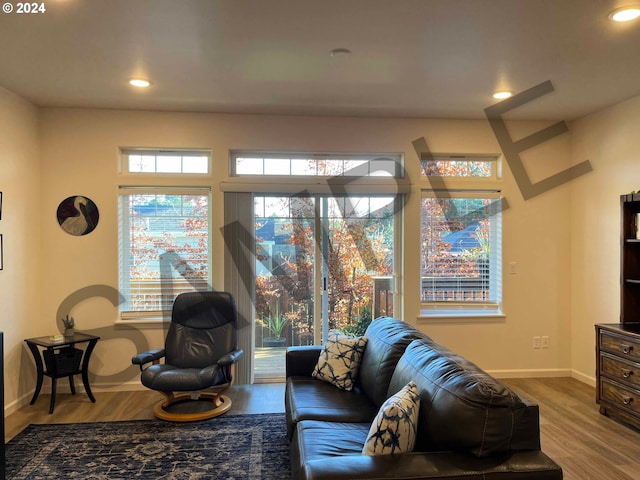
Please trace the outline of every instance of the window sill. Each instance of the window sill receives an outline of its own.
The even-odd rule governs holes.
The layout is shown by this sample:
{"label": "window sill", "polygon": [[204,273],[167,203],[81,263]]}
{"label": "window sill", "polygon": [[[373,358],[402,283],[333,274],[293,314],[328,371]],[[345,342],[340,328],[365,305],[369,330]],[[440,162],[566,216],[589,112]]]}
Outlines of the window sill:
{"label": "window sill", "polygon": [[161,317],[155,318],[134,318],[123,320],[124,319],[119,319],[114,322],[114,325],[118,327],[124,326],[145,327],[164,327],[165,325],[170,323],[170,319],[166,319],[166,320]]}
{"label": "window sill", "polygon": [[463,311],[439,310],[422,310],[420,314],[417,318],[418,323],[480,323],[485,322],[489,323],[498,322],[504,322],[507,316],[501,311],[467,310]]}

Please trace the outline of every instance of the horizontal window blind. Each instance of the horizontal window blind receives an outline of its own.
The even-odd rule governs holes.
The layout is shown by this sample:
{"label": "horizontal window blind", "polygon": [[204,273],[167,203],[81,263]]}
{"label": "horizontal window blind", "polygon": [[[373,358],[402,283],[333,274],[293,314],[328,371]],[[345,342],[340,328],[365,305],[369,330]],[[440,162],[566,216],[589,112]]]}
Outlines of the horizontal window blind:
{"label": "horizontal window blind", "polygon": [[500,193],[483,191],[470,192],[454,191],[440,192],[426,191],[422,193],[421,206],[421,299],[423,307],[435,309],[499,309],[501,300],[501,234]]}
{"label": "horizontal window blind", "polygon": [[210,283],[209,252],[209,189],[154,188],[140,187],[121,187],[119,193],[119,210],[120,232],[119,241],[120,263],[119,267],[120,291],[127,300],[121,306],[121,316],[122,320],[131,319],[169,317],[175,295],[185,291],[207,290]]}

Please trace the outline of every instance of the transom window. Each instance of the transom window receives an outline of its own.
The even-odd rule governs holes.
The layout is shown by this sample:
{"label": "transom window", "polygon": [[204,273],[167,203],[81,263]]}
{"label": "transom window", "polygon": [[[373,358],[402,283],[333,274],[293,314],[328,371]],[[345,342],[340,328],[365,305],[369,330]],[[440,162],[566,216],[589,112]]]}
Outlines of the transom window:
{"label": "transom window", "polygon": [[292,153],[236,151],[231,154],[231,176],[273,176],[324,177],[347,176],[351,177],[382,176],[401,177],[401,156],[385,154],[300,154]]}
{"label": "transom window", "polygon": [[477,155],[473,156],[437,155],[432,158],[421,160],[421,173],[423,177],[432,177],[436,176],[443,177],[471,178],[492,179],[497,179],[499,176],[499,164],[497,156],[489,156]]}
{"label": "transom window", "polygon": [[139,174],[208,174],[210,169],[210,152],[199,150],[161,150],[125,148],[121,149],[122,164],[122,171],[126,173]]}

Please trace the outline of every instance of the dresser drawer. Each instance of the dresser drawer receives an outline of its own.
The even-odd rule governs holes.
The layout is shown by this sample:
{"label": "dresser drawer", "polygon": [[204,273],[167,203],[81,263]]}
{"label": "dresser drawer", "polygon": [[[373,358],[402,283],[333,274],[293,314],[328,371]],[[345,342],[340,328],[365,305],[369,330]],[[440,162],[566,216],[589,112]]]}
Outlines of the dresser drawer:
{"label": "dresser drawer", "polygon": [[631,388],[626,387],[602,377],[600,381],[601,397],[601,401],[605,401],[613,406],[625,409],[636,414],[640,414],[640,392]]}
{"label": "dresser drawer", "polygon": [[606,353],[601,353],[600,358],[600,370],[601,374],[628,384],[636,388],[640,388],[640,365],[636,363],[630,362],[610,354]]}
{"label": "dresser drawer", "polygon": [[640,343],[635,339],[631,339],[628,337],[617,335],[607,331],[601,330],[600,331],[599,345],[600,349],[626,359],[633,361],[640,362]]}

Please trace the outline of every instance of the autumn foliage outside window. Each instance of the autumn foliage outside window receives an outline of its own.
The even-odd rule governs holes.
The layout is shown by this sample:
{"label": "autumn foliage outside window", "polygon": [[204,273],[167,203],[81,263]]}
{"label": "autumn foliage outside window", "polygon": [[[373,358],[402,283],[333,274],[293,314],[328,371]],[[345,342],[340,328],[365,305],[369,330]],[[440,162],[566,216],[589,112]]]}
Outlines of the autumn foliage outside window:
{"label": "autumn foliage outside window", "polygon": [[485,179],[496,178],[498,173],[498,164],[496,158],[492,156],[487,158],[479,157],[461,157],[449,156],[447,157],[436,157],[426,160],[422,160],[422,176],[431,177],[437,176],[446,177],[471,178],[481,178]]}
{"label": "autumn foliage outside window", "polygon": [[[423,307],[436,307],[447,310],[447,305],[465,305],[472,308],[487,306],[499,310],[501,298],[501,230],[500,193],[496,191],[479,190],[423,190],[421,202],[421,227],[420,231],[421,267],[421,300]],[[497,165],[496,160],[453,158],[423,161],[423,175],[433,177],[468,177],[482,179],[493,178]]]}
{"label": "autumn foliage outside window", "polygon": [[490,198],[446,198],[428,197],[422,199],[421,242],[421,293],[423,302],[486,302],[495,300],[497,292],[492,291],[498,286],[491,284],[490,277],[491,269],[496,268],[496,261],[491,254],[492,240],[496,235],[497,224],[484,214],[486,207],[494,200]]}
{"label": "autumn foliage outside window", "polygon": [[[288,344],[312,344],[314,337],[314,267],[320,263],[315,261],[316,247],[320,233],[316,231],[315,204],[321,198],[271,197],[259,197],[256,201],[272,205],[274,214],[270,216],[259,205],[256,209],[256,241],[258,248],[256,286],[256,313],[258,332],[268,324],[268,318],[281,317],[287,319],[288,333]],[[329,328],[361,335],[372,318],[373,277],[393,275],[393,199],[387,197],[385,207],[378,209],[370,198],[352,199],[329,198],[326,219],[328,241],[326,252]],[[281,210],[273,205],[280,204]]]}
{"label": "autumn foliage outside window", "polygon": [[154,192],[135,193],[124,191],[120,196],[121,229],[120,234],[120,290],[127,301],[121,308],[124,317],[128,313],[137,312],[137,316],[167,314],[171,309],[175,296],[183,291],[206,290],[209,283],[209,193],[162,193],[161,189]]}

